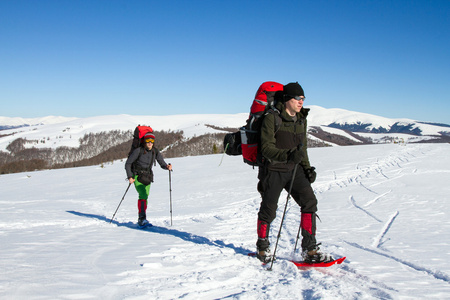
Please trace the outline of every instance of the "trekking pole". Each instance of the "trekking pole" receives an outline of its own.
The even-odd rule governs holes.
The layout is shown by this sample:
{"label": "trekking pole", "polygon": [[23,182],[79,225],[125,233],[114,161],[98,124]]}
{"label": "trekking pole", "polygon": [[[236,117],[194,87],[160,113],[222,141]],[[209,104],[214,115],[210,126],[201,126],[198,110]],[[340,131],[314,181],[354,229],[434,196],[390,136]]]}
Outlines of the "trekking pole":
{"label": "trekking pole", "polygon": [[126,194],[131,185],[131,184],[130,182],[119,204],[117,208],[110,221],[110,225],[113,219],[114,219],[115,215],[117,212],[122,202],[123,201]]}
{"label": "trekking pole", "polygon": [[170,202],[170,211],[171,223],[171,227],[172,225],[172,193],[171,176],[171,172],[173,172],[169,170],[169,186]]}
{"label": "trekking pole", "polygon": [[268,269],[270,272],[272,269],[273,263],[275,259],[275,256],[279,239],[281,235],[281,231],[284,220],[285,215],[287,208],[289,199],[291,195],[291,191],[293,186],[294,181],[298,165],[297,163],[294,168],[293,174],[289,189],[288,193],[284,210],[283,215],[281,221],[280,228],[278,233],[276,242],[273,255],[270,266]]}
{"label": "trekking pole", "polygon": [[223,161],[223,159],[226,153],[227,149],[229,145],[229,143],[227,143],[224,150],[221,160],[219,164],[220,167]]}
{"label": "trekking pole", "polygon": [[300,234],[301,230],[301,221],[300,219],[300,223],[296,239],[296,242],[294,248],[293,255],[294,255],[296,250]]}

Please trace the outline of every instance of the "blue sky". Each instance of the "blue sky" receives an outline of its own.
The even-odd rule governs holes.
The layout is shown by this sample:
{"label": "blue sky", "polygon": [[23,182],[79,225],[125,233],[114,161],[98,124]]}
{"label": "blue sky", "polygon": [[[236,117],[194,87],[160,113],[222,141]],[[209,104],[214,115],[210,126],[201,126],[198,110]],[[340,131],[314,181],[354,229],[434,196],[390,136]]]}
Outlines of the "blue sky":
{"label": "blue sky", "polygon": [[345,1],[282,1],[209,0],[171,1],[120,1],[72,0],[43,1],[1,0],[0,5],[0,116],[17,117],[40,117],[49,115],[84,117],[115,114],[156,115],[203,113],[233,113],[248,112],[258,86],[265,81],[276,81],[285,84],[296,80],[304,87],[306,98],[305,105],[317,105],[327,108],[341,108],[393,118],[405,118],[450,124],[450,0],[401,1],[365,0]]}

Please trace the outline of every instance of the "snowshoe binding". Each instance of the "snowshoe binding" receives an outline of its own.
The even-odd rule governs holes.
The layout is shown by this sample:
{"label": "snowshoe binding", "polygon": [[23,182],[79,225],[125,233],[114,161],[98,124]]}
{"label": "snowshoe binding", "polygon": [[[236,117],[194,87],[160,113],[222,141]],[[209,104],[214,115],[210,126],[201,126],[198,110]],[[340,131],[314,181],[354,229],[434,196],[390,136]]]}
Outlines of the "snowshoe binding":
{"label": "snowshoe binding", "polygon": [[331,256],[330,254],[321,251],[319,247],[320,243],[316,245],[310,250],[304,250],[302,253],[303,262],[311,264],[320,263],[325,263],[330,262],[334,260]]}

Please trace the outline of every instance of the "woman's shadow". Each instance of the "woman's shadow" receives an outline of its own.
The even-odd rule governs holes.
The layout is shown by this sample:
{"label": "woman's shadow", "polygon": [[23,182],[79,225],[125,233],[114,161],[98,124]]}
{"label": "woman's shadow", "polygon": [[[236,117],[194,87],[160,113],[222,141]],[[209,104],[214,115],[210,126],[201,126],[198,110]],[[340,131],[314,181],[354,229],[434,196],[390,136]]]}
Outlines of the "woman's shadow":
{"label": "woman's shadow", "polygon": [[238,247],[233,244],[226,244],[220,240],[211,240],[205,237],[190,233],[158,226],[153,226],[142,229],[137,227],[136,223],[130,222],[122,223],[99,215],[83,213],[74,211],[67,211],[67,212],[77,216],[96,219],[109,223],[114,224],[119,227],[126,227],[131,229],[149,231],[147,232],[169,235],[179,238],[185,241],[203,245],[207,245],[222,248],[229,248],[234,250],[237,254],[241,254],[247,256],[251,251],[242,247]]}

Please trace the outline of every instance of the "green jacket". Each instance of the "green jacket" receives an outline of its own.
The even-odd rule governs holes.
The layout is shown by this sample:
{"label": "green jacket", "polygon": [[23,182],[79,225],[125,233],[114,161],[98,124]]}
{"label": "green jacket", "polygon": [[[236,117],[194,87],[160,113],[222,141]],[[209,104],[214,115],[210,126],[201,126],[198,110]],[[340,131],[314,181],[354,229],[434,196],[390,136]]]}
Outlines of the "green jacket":
{"label": "green jacket", "polygon": [[300,145],[303,153],[303,157],[300,165],[305,169],[310,168],[309,159],[307,153],[307,125],[306,118],[310,109],[303,108],[298,112],[295,120],[286,112],[284,104],[279,102],[275,107],[280,113],[273,111],[268,113],[263,120],[261,130],[261,152],[264,158],[268,159],[268,166],[269,170],[285,172],[293,170],[295,165],[293,162],[288,161],[289,154],[293,151]]}

